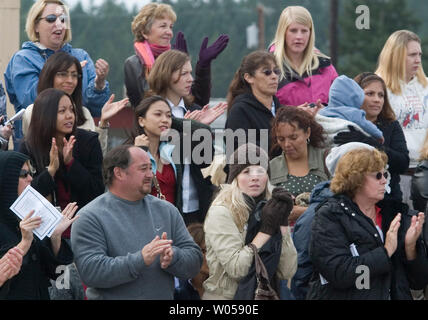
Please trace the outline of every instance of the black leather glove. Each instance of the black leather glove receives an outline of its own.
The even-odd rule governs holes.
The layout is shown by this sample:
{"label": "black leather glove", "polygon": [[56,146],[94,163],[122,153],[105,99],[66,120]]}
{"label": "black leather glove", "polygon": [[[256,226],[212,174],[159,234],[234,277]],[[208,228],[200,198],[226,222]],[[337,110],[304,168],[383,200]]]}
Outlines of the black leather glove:
{"label": "black leather glove", "polygon": [[281,187],[276,187],[272,192],[272,198],[279,202],[280,218],[281,216],[280,222],[280,226],[288,226],[288,218],[293,208],[294,202],[291,194],[285,189]]}
{"label": "black leather glove", "polygon": [[372,146],[376,148],[381,148],[382,146],[380,142],[379,142],[375,139],[366,135],[360,131],[356,129],[351,125],[347,125],[350,131],[348,132],[340,132],[335,136],[334,136],[333,140],[335,144],[342,145],[351,142],[359,142],[367,144]]}

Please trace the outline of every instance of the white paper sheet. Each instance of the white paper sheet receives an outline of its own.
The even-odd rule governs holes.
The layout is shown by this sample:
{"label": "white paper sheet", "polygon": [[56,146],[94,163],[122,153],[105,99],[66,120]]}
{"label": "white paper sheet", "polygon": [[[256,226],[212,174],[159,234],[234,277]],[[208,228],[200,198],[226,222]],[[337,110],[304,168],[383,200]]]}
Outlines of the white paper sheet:
{"label": "white paper sheet", "polygon": [[35,210],[35,211],[32,217],[40,216],[42,218],[42,222],[39,228],[32,231],[42,241],[46,236],[50,237],[58,224],[62,218],[62,214],[44,197],[29,185],[15,201],[10,208],[19,218],[24,219],[28,215],[31,210]]}

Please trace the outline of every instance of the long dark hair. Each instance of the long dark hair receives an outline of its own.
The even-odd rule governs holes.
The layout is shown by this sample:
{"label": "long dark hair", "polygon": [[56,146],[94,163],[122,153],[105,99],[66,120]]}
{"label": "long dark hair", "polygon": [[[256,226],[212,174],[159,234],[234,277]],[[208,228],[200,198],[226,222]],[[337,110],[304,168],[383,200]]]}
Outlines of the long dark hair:
{"label": "long dark hair", "polygon": [[325,136],[323,127],[317,123],[313,116],[310,115],[305,111],[293,106],[282,106],[278,111],[272,123],[271,135],[272,147],[270,152],[271,156],[280,154],[282,150],[277,141],[277,132],[279,124],[286,123],[294,127],[296,123],[299,130],[300,129],[306,132],[310,128],[311,133],[309,139],[309,144],[316,148],[321,148],[325,147],[326,138]]}
{"label": "long dark hair", "polygon": [[[29,152],[33,157],[35,161],[36,170],[39,172],[49,165],[49,154],[52,142],[52,138],[56,136],[57,130],[57,118],[59,102],[63,96],[68,96],[72,102],[71,96],[61,90],[53,88],[48,88],[40,93],[34,102],[33,110],[29,127],[25,140],[26,145]],[[76,121],[74,121],[73,129],[71,134],[75,134],[76,128]]]}
{"label": "long dark hair", "polygon": [[354,79],[360,86],[363,89],[373,82],[380,82],[382,86],[384,93],[384,103],[382,109],[377,118],[377,120],[387,122],[391,122],[396,120],[396,116],[389,102],[387,88],[385,83],[383,79],[379,76],[371,72],[364,72],[357,75]]}
{"label": "long dark hair", "polygon": [[239,95],[245,93],[251,93],[252,91],[251,87],[248,82],[244,79],[244,75],[247,73],[252,76],[254,76],[257,69],[261,68],[259,67],[269,66],[269,63],[276,65],[276,61],[274,55],[266,51],[258,50],[251,53],[244,57],[239,68],[236,72],[229,86],[227,97],[228,109],[227,113],[229,114],[234,102],[235,98]]}
{"label": "long dark hair", "polygon": [[77,85],[75,89],[71,95],[71,98],[74,103],[76,112],[76,120],[77,126],[83,125],[87,120],[84,114],[82,104],[82,70],[81,65],[78,59],[71,55],[65,52],[60,51],[50,56],[47,60],[43,67],[39,76],[39,80],[37,90],[37,94],[41,93],[45,89],[54,87],[54,80],[57,72],[66,71],[74,64],[76,67],[78,75],[78,81]]}
{"label": "long dark hair", "polygon": [[134,118],[134,126],[131,132],[128,133],[128,138],[124,144],[133,144],[136,137],[142,134],[145,134],[144,128],[140,126],[139,121],[139,116],[145,118],[148,111],[153,104],[159,101],[166,103],[169,107],[168,101],[162,97],[157,95],[153,95],[143,99],[135,109]]}

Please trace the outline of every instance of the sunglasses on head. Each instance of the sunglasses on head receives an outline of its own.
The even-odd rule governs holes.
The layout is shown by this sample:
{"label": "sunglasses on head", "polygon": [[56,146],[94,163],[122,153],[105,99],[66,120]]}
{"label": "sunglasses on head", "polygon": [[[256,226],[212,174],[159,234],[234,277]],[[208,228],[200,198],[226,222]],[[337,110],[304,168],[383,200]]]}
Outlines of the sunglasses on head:
{"label": "sunglasses on head", "polygon": [[20,172],[19,177],[22,178],[27,178],[29,174],[32,178],[33,176],[33,172],[29,170],[27,170],[21,169]]}
{"label": "sunglasses on head", "polygon": [[264,75],[269,76],[273,73],[275,73],[278,77],[281,73],[280,69],[276,68],[272,70],[270,69],[268,69],[261,71]]}
{"label": "sunglasses on head", "polygon": [[39,18],[39,20],[43,20],[43,19],[50,24],[51,24],[57,21],[58,17],[59,18],[61,23],[65,23],[67,20],[67,16],[63,14],[59,15],[58,16],[54,14],[51,14],[44,17]]}
{"label": "sunglasses on head", "polygon": [[381,180],[383,176],[386,179],[388,179],[388,172],[386,171],[382,173],[382,172],[375,173],[377,174],[375,176],[377,180]]}

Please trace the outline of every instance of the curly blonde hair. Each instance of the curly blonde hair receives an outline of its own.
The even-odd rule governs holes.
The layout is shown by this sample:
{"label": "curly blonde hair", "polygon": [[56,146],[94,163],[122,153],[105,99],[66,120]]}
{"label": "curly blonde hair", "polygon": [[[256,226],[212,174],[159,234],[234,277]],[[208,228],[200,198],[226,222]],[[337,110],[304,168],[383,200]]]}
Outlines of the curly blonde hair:
{"label": "curly blonde hair", "polygon": [[143,42],[145,39],[142,33],[149,34],[153,23],[155,19],[159,19],[166,18],[170,19],[174,24],[177,19],[176,14],[170,5],[166,4],[153,3],[149,3],[143,7],[134,19],[131,25],[131,28],[134,35],[134,41],[139,42]]}
{"label": "curly blonde hair", "polygon": [[367,149],[356,149],[347,153],[339,160],[330,188],[333,193],[338,194],[344,193],[351,198],[353,198],[358,190],[358,189],[362,187],[365,181],[366,174],[384,169],[388,161],[388,158],[386,154],[376,149],[371,150]]}

